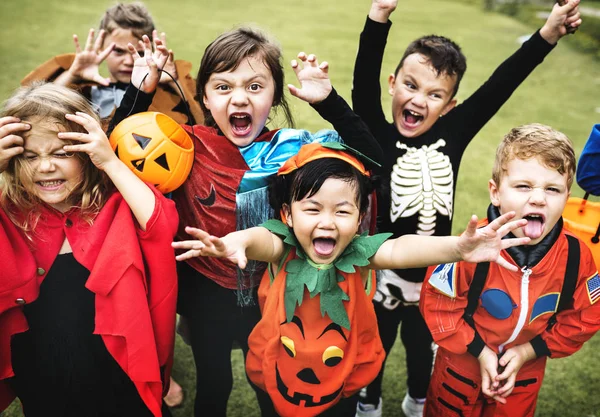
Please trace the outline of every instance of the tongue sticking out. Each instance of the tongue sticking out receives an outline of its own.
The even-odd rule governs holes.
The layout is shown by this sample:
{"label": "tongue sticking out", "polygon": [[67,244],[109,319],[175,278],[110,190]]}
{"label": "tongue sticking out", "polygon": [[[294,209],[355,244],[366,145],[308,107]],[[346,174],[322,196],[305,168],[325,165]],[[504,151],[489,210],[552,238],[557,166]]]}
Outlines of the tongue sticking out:
{"label": "tongue sticking out", "polygon": [[536,239],[542,236],[544,223],[543,224],[542,218],[538,217],[526,217],[528,222],[523,228],[525,236],[526,236],[532,239]]}
{"label": "tongue sticking out", "polygon": [[335,240],[326,238],[318,238],[313,240],[313,243],[316,253],[321,256],[326,256],[330,255],[333,251],[335,247]]}

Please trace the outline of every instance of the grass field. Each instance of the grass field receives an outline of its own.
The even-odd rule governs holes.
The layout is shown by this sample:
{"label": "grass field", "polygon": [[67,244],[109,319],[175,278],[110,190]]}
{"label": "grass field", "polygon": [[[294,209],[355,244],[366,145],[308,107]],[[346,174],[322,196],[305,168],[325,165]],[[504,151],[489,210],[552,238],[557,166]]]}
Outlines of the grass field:
{"label": "grass field", "polygon": [[[340,2],[317,0],[269,0],[241,1],[174,0],[170,2],[152,0],[146,1],[160,29],[168,33],[168,44],[175,52],[176,58],[190,60],[196,70],[205,46],[220,33],[242,23],[254,24],[270,32],[282,45],[287,63],[300,51],[314,53],[330,62],[332,81],[342,95],[349,98],[357,41],[370,5],[370,0],[347,0]],[[559,45],[479,134],[468,148],[459,176],[454,231],[459,233],[472,213],[483,217],[488,204],[487,181],[490,176],[494,150],[501,137],[512,127],[523,123],[538,122],[548,124],[564,132],[574,141],[577,153],[581,151],[593,124],[600,122],[600,67],[597,61],[565,45]],[[468,60],[468,70],[458,95],[459,102],[469,96],[491,73],[498,64],[518,47],[517,38],[536,30],[502,15],[483,12],[481,7],[445,0],[420,0],[401,3],[392,18],[394,22],[386,53],[382,83],[393,69],[409,41],[421,35],[435,33],[451,37],[461,45]],[[5,22],[0,28],[0,58],[3,69],[0,73],[0,98],[5,99],[31,69],[54,55],[72,51],[71,33],[77,33],[84,39],[89,27],[96,27],[103,10],[113,3],[108,1],[83,2],[72,0],[53,1],[31,0],[3,0],[0,4],[0,14]],[[571,358],[550,361],[538,406],[537,416],[600,417],[600,398],[597,394],[600,353],[600,336],[596,336]],[[385,415],[389,417],[401,416],[400,403],[405,391],[404,351],[398,342],[388,362],[384,383]],[[233,352],[235,386],[229,403],[229,416],[250,417],[259,415],[253,394],[245,380],[240,351]],[[174,376],[184,386],[187,396],[183,407],[173,411],[176,417],[191,416],[195,376],[190,350],[178,339]],[[328,127],[307,104],[291,99],[297,126],[313,131]],[[16,402],[4,413],[3,417],[21,416]],[[292,71],[288,68],[286,74],[288,82],[294,82]],[[384,108],[390,108],[390,97],[384,96]],[[574,185],[573,195],[582,195],[581,190]]]}

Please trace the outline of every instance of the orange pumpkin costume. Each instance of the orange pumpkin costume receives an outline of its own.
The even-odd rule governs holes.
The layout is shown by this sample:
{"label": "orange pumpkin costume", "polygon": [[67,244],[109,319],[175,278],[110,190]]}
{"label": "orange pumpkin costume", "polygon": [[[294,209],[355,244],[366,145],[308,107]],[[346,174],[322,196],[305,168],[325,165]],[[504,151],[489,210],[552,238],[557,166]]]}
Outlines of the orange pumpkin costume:
{"label": "orange pumpkin costume", "polygon": [[296,250],[292,248],[273,282],[267,270],[259,288],[259,301],[263,317],[249,336],[249,351],[246,360],[246,371],[251,381],[269,394],[278,413],[283,416],[305,417],[318,415],[338,402],[342,396],[348,397],[373,380],[379,372],[385,356],[379,335],[372,300],[376,286],[374,270],[369,276],[368,294],[363,286],[360,273],[341,273],[344,279],[336,285],[350,298],[344,304],[350,324],[350,329],[346,329],[332,321],[328,315],[321,315],[320,295],[310,297],[309,291],[305,288],[301,304],[297,306],[291,322],[286,321],[285,303],[287,274],[286,267],[291,260],[297,259]]}
{"label": "orange pumpkin costume", "polygon": [[[269,394],[276,410],[281,416],[308,417],[320,414],[337,403],[342,397],[349,397],[374,379],[381,368],[385,355],[379,335],[372,299],[376,288],[374,271],[370,271],[365,290],[359,267],[369,266],[369,260],[391,234],[357,235],[332,264],[315,264],[305,255],[292,230],[282,221],[270,220],[261,225],[281,237],[287,249],[273,278],[271,265],[264,274],[258,292],[262,317],[248,338],[249,349],[246,359],[246,371],[251,381]],[[288,174],[311,161],[322,158],[338,158],[353,166],[365,176],[369,175],[363,164],[355,155],[368,159],[345,145],[337,143],[312,143],[304,146],[279,169],[278,175]]]}

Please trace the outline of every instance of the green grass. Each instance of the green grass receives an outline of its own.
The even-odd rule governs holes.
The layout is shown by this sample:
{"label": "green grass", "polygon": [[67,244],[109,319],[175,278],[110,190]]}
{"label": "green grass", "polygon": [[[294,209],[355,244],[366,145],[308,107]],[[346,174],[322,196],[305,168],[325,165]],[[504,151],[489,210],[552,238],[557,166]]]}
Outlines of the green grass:
{"label": "green grass", "polygon": [[[258,0],[253,2],[233,0],[227,2],[186,0],[170,2],[151,0],[146,2],[157,22],[159,29],[167,32],[170,47],[174,49],[177,58],[191,60],[196,70],[204,48],[214,37],[240,23],[253,23],[271,33],[281,43],[287,64],[300,51],[311,52],[330,62],[333,83],[341,94],[349,98],[357,41],[370,5],[369,0],[347,0],[342,3],[317,0]],[[548,124],[564,132],[574,141],[577,153],[581,151],[594,123],[600,121],[600,69],[598,62],[565,44],[559,46],[516,92],[507,104],[480,133],[468,148],[459,176],[454,231],[459,233],[472,213],[483,217],[488,204],[487,181],[490,176],[495,146],[512,126],[532,122]],[[390,36],[381,79],[383,83],[396,64],[409,41],[423,34],[436,33],[451,37],[461,45],[468,59],[468,70],[458,95],[459,102],[469,96],[491,73],[497,65],[518,47],[516,38],[532,32],[531,28],[504,15],[483,12],[480,6],[442,0],[421,0],[401,3],[392,18],[394,24]],[[72,50],[71,33],[77,33],[83,38],[90,27],[96,27],[102,12],[113,1],[102,1],[86,4],[73,0],[54,2],[38,0],[5,0],[0,3],[0,10],[4,23],[0,29],[0,55],[4,69],[0,73],[0,97],[5,98],[18,86],[19,80],[33,68],[54,55]],[[600,337],[596,336],[571,358],[550,361],[538,406],[537,416],[600,416],[600,396],[596,395],[600,357]],[[400,403],[405,391],[404,351],[398,342],[388,363],[384,382],[385,416],[401,416]],[[240,351],[233,352],[235,386],[229,404],[229,416],[258,416],[256,401],[245,379]],[[187,394],[184,407],[174,411],[176,417],[191,416],[195,376],[190,350],[178,339],[174,376],[184,387]],[[309,106],[291,98],[298,127],[314,131],[327,126]],[[8,417],[21,416],[16,403],[3,416]],[[384,108],[390,110],[390,96],[383,96]],[[288,67],[286,75],[289,82],[294,82],[294,73]],[[572,195],[582,195],[575,185]]]}

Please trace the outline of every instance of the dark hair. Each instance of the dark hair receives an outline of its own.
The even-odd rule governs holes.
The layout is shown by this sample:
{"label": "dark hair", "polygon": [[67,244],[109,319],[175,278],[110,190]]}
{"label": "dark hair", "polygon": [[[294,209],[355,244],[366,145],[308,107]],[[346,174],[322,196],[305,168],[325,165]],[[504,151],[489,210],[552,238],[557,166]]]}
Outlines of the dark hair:
{"label": "dark hair", "polygon": [[429,64],[434,68],[438,75],[443,74],[450,76],[456,76],[456,81],[452,95],[453,98],[458,91],[459,85],[467,67],[466,58],[457,44],[451,40],[445,37],[434,35],[429,35],[417,39],[409,44],[394,73],[397,75],[405,60],[409,56],[413,54],[420,54],[427,58]]}
{"label": "dark hair", "polygon": [[295,201],[299,201],[306,197],[311,197],[319,191],[325,181],[330,178],[339,179],[354,185],[357,192],[356,201],[360,215],[366,214],[369,202],[368,197],[376,187],[377,180],[363,174],[347,162],[336,158],[321,158],[310,162],[289,174],[274,177],[269,186],[269,201],[277,216],[284,204],[290,205]]}
{"label": "dark hair", "polygon": [[130,29],[132,33],[136,38],[141,39],[144,34],[151,38],[152,33],[155,28],[153,20],[144,4],[138,2],[129,4],[119,3],[106,10],[98,27],[105,30],[107,34],[111,34],[115,30],[119,28],[126,29]]}
{"label": "dark hair", "polygon": [[204,113],[206,126],[217,127],[212,115],[205,105],[203,99],[205,95],[205,87],[212,74],[235,70],[246,58],[253,57],[260,58],[270,71],[274,81],[274,92],[273,107],[280,106],[290,127],[294,126],[292,114],[284,94],[284,70],[281,62],[282,56],[280,47],[258,30],[246,27],[242,27],[222,34],[209,44],[203,55],[197,77],[197,98]]}

